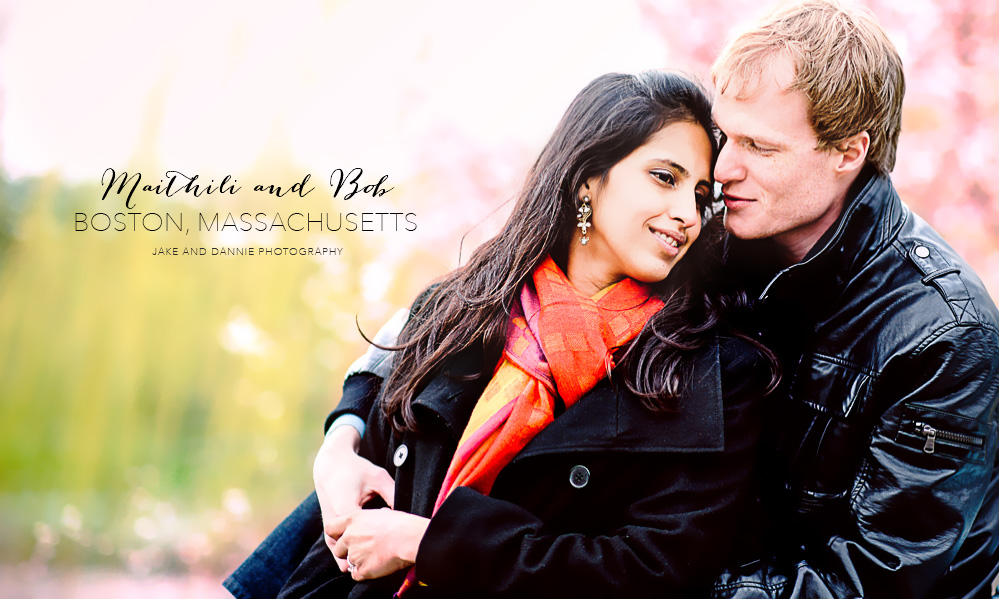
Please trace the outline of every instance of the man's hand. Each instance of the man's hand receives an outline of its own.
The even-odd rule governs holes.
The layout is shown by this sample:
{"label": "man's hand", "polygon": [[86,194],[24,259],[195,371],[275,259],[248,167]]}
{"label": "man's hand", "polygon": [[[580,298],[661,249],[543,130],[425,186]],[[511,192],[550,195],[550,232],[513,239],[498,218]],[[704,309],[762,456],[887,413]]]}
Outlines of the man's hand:
{"label": "man's hand", "polygon": [[[350,572],[355,581],[382,577],[410,566],[415,562],[420,543],[429,523],[429,519],[404,512],[399,512],[386,508],[376,510],[362,510],[332,519],[324,527],[327,538],[338,539],[332,550],[343,572]],[[348,559],[353,568],[347,566]]]}
{"label": "man's hand", "polygon": [[[340,426],[328,435],[320,449],[314,463],[314,480],[319,501],[324,525],[328,525],[333,519],[356,511],[375,496],[380,496],[389,507],[393,506],[395,487],[393,480],[386,470],[357,455],[357,451],[360,441],[360,434],[351,426]],[[332,552],[336,540],[327,535],[325,541]],[[336,559],[342,571],[346,571],[346,561]]]}

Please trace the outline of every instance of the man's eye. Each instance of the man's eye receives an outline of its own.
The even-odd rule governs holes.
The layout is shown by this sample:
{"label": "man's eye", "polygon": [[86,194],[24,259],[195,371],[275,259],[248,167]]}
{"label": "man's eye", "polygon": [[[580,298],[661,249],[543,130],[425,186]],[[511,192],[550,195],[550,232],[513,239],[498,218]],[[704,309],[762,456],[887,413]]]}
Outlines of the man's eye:
{"label": "man's eye", "polygon": [[722,132],[719,132],[719,149],[723,148],[727,142],[729,140],[728,139],[727,135]]}
{"label": "man's eye", "polygon": [[667,171],[651,171],[652,175],[657,178],[664,183],[670,186],[674,186],[676,181],[674,176],[671,172]]}
{"label": "man's eye", "polygon": [[774,150],[770,148],[765,148],[758,145],[752,140],[747,140],[746,145],[749,150],[755,153],[763,155],[768,155],[772,154]]}

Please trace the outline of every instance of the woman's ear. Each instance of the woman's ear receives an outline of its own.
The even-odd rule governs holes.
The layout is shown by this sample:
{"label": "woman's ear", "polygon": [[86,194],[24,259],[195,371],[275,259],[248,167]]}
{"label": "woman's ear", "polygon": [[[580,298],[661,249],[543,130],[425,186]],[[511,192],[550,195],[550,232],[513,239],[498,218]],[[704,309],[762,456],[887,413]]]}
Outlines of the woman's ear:
{"label": "woman's ear", "polygon": [[600,181],[598,177],[592,177],[584,182],[577,195],[577,200],[581,202],[583,197],[586,196],[593,198],[599,186]]}

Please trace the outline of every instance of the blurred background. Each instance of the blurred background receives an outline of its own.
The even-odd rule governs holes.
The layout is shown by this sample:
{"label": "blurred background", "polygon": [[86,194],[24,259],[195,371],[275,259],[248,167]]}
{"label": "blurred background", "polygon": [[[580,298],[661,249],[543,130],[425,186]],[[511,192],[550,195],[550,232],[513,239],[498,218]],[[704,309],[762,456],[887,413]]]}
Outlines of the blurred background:
{"label": "blurred background", "polygon": [[[0,597],[227,597],[218,583],[312,487],[311,464],[346,367],[365,347],[357,327],[371,334],[433,278],[454,267],[497,229],[529,165],[577,90],[602,72],[671,67],[707,79],[708,66],[731,28],[759,14],[758,0],[505,2],[499,3],[298,0],[277,4],[180,0],[173,2],[0,0],[0,581]],[[895,182],[904,200],[957,247],[999,298],[999,152],[999,10],[996,3],[967,0],[868,1],[903,56],[908,86]],[[74,231],[74,213],[125,212],[121,197],[102,200],[101,174],[108,168],[143,173],[143,182],[156,183],[171,168],[209,181],[232,175],[245,187],[237,196],[136,196],[137,212],[184,213],[192,226],[197,212],[413,212],[416,231],[179,233],[175,231]],[[157,247],[343,247],[340,256],[152,256]],[[380,197],[335,198],[327,182],[333,169],[364,168],[363,184],[387,175],[392,191]],[[316,189],[306,198],[251,194],[254,183],[292,185],[308,172]]]}

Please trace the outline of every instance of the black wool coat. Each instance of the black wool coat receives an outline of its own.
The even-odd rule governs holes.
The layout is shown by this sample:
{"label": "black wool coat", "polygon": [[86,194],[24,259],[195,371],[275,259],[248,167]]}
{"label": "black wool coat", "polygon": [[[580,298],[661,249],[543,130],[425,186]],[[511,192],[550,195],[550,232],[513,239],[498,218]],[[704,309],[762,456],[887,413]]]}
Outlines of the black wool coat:
{"label": "black wool coat", "polygon": [[[699,353],[692,381],[676,412],[651,412],[618,380],[604,380],[534,438],[499,475],[489,497],[464,487],[453,492],[433,517],[418,550],[416,570],[425,587],[416,588],[410,597],[512,597],[518,599],[564,597],[677,597],[700,594],[730,559],[741,519],[746,516],[761,427],[760,404],[769,371],[754,349],[741,340],[717,337]],[[360,453],[389,471],[396,483],[395,509],[429,517],[464,426],[487,381],[462,380],[465,375],[483,371],[480,357],[465,351],[414,399],[413,408],[420,432],[395,435],[375,404],[370,413]],[[356,584],[335,566],[321,538],[316,542],[281,597],[391,597],[403,574]],[[274,533],[225,584],[240,599],[274,596],[258,583],[269,570],[279,577],[287,576],[288,564],[275,565],[274,559],[302,559],[285,548],[275,557],[273,548],[289,546],[289,534],[309,535],[309,527],[294,526]],[[356,375],[344,387],[360,395],[378,386]],[[317,505],[313,499],[299,508],[316,533]],[[358,401],[346,395],[337,413],[357,409]]]}

